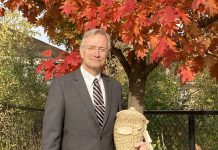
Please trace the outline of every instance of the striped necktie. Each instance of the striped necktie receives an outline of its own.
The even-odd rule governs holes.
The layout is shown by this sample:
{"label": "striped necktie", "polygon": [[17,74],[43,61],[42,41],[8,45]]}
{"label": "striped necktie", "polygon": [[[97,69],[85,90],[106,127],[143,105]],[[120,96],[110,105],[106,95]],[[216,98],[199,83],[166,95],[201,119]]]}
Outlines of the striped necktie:
{"label": "striped necktie", "polygon": [[105,111],[105,107],[104,104],[102,92],[99,84],[97,79],[94,79],[93,84],[94,82],[93,89],[93,93],[94,105],[97,117],[100,127],[102,127],[104,118]]}

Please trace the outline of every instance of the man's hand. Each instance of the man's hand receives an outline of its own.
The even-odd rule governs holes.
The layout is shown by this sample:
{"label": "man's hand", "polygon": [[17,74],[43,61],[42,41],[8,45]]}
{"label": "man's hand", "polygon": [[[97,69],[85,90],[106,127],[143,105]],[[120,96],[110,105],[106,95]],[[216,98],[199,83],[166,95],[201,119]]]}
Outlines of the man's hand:
{"label": "man's hand", "polygon": [[146,143],[141,141],[141,142],[136,143],[134,146],[136,150],[153,150],[153,148],[152,148],[150,143]]}

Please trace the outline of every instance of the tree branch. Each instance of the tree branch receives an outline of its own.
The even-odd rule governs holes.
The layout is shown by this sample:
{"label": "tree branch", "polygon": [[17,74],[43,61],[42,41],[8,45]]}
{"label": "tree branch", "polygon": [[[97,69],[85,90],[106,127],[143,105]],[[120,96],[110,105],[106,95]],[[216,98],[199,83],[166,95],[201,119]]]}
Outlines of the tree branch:
{"label": "tree branch", "polygon": [[152,64],[150,64],[146,65],[145,70],[143,72],[144,79],[145,78],[158,66],[161,60],[160,58],[157,63],[155,60]]}
{"label": "tree branch", "polygon": [[129,64],[123,54],[121,50],[121,49],[116,48],[113,46],[112,45],[111,52],[111,53],[115,55],[118,59],[123,67],[128,77],[130,74],[131,68]]}

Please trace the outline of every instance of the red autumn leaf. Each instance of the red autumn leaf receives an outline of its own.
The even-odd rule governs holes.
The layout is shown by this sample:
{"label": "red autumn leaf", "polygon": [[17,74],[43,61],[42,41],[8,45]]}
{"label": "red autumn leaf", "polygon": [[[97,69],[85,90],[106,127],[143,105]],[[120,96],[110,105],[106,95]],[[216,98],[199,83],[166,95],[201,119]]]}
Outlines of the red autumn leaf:
{"label": "red autumn leaf", "polygon": [[[16,9],[18,6],[21,7],[23,6],[25,2],[23,1],[25,0],[16,0],[12,1],[8,1],[4,2],[7,7],[11,10],[13,11],[16,10]],[[2,2],[2,1],[1,0],[1,2]]]}
{"label": "red autumn leaf", "polygon": [[67,2],[66,0],[60,8],[62,13],[66,15],[68,15],[72,13],[72,12],[76,12],[78,10],[76,2],[74,1],[67,0]]}
{"label": "red autumn leaf", "polygon": [[205,3],[205,0],[193,0],[192,4],[192,8],[194,11],[198,9],[199,5]]}
{"label": "red autumn leaf", "polygon": [[97,20],[96,19],[92,19],[94,20],[89,21],[84,24],[84,29],[87,30],[92,28],[96,28],[94,27],[98,26]]}
{"label": "red autumn leaf", "polygon": [[189,15],[185,13],[181,12],[183,13],[180,14],[182,19],[186,25],[190,23]]}
{"label": "red autumn leaf", "polygon": [[102,5],[98,7],[98,17],[101,19],[105,19],[106,15],[106,13],[105,6],[102,6]]}
{"label": "red autumn leaf", "polygon": [[56,78],[62,76],[64,74],[62,74],[58,72],[59,73],[55,73],[54,76]]}
{"label": "red autumn leaf", "polygon": [[155,49],[159,40],[156,36],[150,36],[150,42],[149,42],[152,48]]}
{"label": "red autumn leaf", "polygon": [[126,30],[127,30],[131,29],[133,24],[132,20],[128,19],[130,20],[128,20],[123,24],[123,28]]}
{"label": "red autumn leaf", "polygon": [[166,38],[165,36],[163,37],[162,37],[157,45],[156,49],[159,57],[162,57],[164,53],[164,49],[165,51],[167,49],[167,45],[166,41],[167,43]]}
{"label": "red autumn leaf", "polygon": [[87,8],[86,8],[83,13],[82,15],[87,18],[90,19],[95,18],[97,14],[97,9],[99,9],[95,6],[91,6]]}
{"label": "red autumn leaf", "polygon": [[55,74],[59,73],[57,74],[62,73],[64,73],[64,71],[62,71],[61,62],[59,65],[58,63],[55,67],[55,72],[54,70]]}
{"label": "red autumn leaf", "polygon": [[189,14],[186,13],[179,9],[176,9],[182,21],[183,21],[187,26],[190,22],[189,16],[190,18]]}
{"label": "red autumn leaf", "polygon": [[137,18],[136,21],[138,18],[139,25],[142,26],[149,26],[149,21],[147,17],[145,16],[147,15],[146,11],[142,11],[137,14]]}
{"label": "red autumn leaf", "polygon": [[4,16],[5,10],[4,8],[0,8],[0,16]]}
{"label": "red autumn leaf", "polygon": [[135,0],[126,0],[122,8],[123,8],[123,14],[125,12],[126,13],[130,13],[131,14],[135,11],[136,5],[135,1],[136,2]]}
{"label": "red autumn leaf", "polygon": [[148,51],[147,49],[142,49],[144,50],[139,50],[135,53],[137,53],[137,57],[142,59],[143,60],[146,55]]}
{"label": "red autumn leaf", "polygon": [[176,47],[176,43],[169,38],[168,39],[167,37],[166,42],[170,50],[171,48],[173,51]]}
{"label": "red autumn leaf", "polygon": [[178,60],[178,52],[174,50],[171,49],[167,51],[164,53],[164,58],[163,58],[161,63],[162,63],[163,66],[167,68],[170,67],[170,66],[172,63],[173,62],[177,60]]}
{"label": "red autumn leaf", "polygon": [[63,62],[57,65],[56,64],[55,72],[56,74],[60,74],[63,75],[67,73],[68,73],[71,68],[72,67],[68,64],[64,62],[66,61],[63,61]]}
{"label": "red autumn leaf", "polygon": [[206,6],[206,7],[209,11],[211,15],[213,15],[218,12],[218,7],[215,0],[194,0],[192,4],[192,8],[194,11],[198,9],[200,4],[202,4]]}
{"label": "red autumn leaf", "polygon": [[158,54],[156,50],[152,51],[152,53],[150,54],[150,58],[149,62],[152,63],[155,61],[157,62],[158,58]]}
{"label": "red autumn leaf", "polygon": [[101,0],[101,3],[108,7],[112,7],[114,5],[115,1],[113,0]]}
{"label": "red autumn leaf", "polygon": [[[134,26],[134,27],[133,31],[136,36],[136,37],[140,36],[140,28],[138,26]],[[141,45],[143,44],[142,42]]]}
{"label": "red autumn leaf", "polygon": [[179,70],[179,74],[181,82],[182,83],[184,84],[185,83],[193,80],[195,75],[195,71],[194,73],[193,70],[188,66],[184,66],[186,65],[182,66],[181,66]]}
{"label": "red autumn leaf", "polygon": [[193,51],[193,47],[190,46],[192,45],[187,44],[185,46],[184,44],[184,49],[187,53],[188,54],[192,53]]}
{"label": "red autumn leaf", "polygon": [[110,26],[108,25],[107,21],[104,21],[99,24],[101,24],[100,27],[101,28],[106,31]]}
{"label": "red autumn leaf", "polygon": [[124,43],[128,44],[132,42],[133,40],[133,36],[129,36],[130,33],[123,33],[121,36],[122,39]]}
{"label": "red autumn leaf", "polygon": [[70,67],[67,63],[63,62],[64,63],[61,63],[60,67],[61,67],[59,71],[59,73],[65,74],[68,70],[69,72]]}
{"label": "red autumn leaf", "polygon": [[50,50],[46,50],[42,52],[42,55],[46,57],[50,57],[52,55],[52,51],[49,49]]}
{"label": "red autumn leaf", "polygon": [[68,72],[72,72],[76,70],[78,67],[71,67]]}
{"label": "red autumn leaf", "polygon": [[206,2],[205,0],[205,4],[209,10],[210,14],[213,15],[217,13],[218,11],[218,5],[217,7],[218,4],[216,5],[217,0],[215,3],[215,0],[207,0]]}
{"label": "red autumn leaf", "polygon": [[38,74],[42,71],[43,67],[43,64],[39,64],[37,67],[35,72]]}
{"label": "red autumn leaf", "polygon": [[159,15],[158,13],[160,23],[164,26],[166,26],[171,27],[173,22],[175,22],[175,19],[179,17],[177,10],[176,12],[175,9],[173,7],[167,6],[168,7],[164,7],[161,11],[160,9]]}
{"label": "red autumn leaf", "polygon": [[203,56],[198,56],[192,59],[194,60],[191,61],[191,65],[189,66],[193,66],[191,67],[195,69],[192,69],[196,72],[203,71],[204,60]]}
{"label": "red autumn leaf", "polygon": [[123,9],[121,8],[117,9],[115,9],[115,12],[117,13],[113,13],[113,14],[112,18],[113,16],[112,20],[115,24],[115,22],[120,22],[121,19],[124,13],[123,14]]}
{"label": "red autumn leaf", "polygon": [[50,60],[47,60],[43,62],[42,63],[44,67],[46,70],[50,69],[54,67],[54,60],[52,59],[48,59]]}
{"label": "red autumn leaf", "polygon": [[44,78],[46,81],[51,79],[53,74],[52,75],[52,71],[48,70],[46,72],[45,70],[44,77]]}
{"label": "red autumn leaf", "polygon": [[76,67],[80,65],[81,61],[79,54],[76,52],[72,52],[72,53],[68,55],[65,59],[66,64]]}

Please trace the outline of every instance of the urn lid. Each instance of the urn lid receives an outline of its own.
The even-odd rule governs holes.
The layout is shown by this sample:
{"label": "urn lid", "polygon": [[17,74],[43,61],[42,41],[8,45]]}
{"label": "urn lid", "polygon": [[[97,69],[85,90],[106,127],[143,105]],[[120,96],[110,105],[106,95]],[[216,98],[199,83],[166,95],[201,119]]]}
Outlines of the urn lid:
{"label": "urn lid", "polygon": [[119,112],[116,114],[117,118],[128,117],[129,119],[134,118],[132,119],[136,120],[134,119],[139,120],[137,119],[145,121],[146,120],[145,116],[137,111],[136,111],[134,107],[130,107],[129,109],[125,110],[123,110]]}

